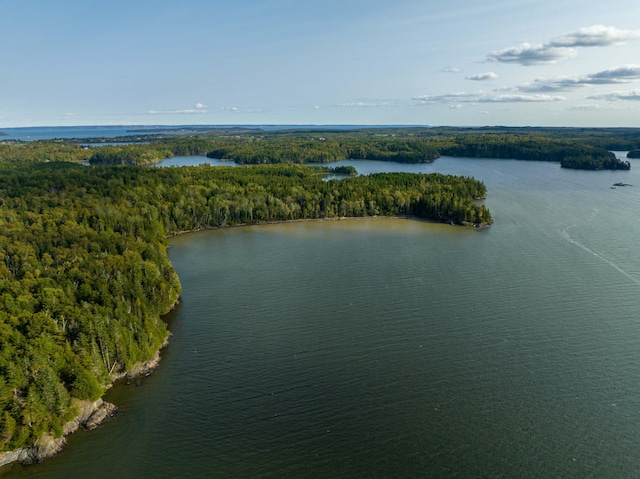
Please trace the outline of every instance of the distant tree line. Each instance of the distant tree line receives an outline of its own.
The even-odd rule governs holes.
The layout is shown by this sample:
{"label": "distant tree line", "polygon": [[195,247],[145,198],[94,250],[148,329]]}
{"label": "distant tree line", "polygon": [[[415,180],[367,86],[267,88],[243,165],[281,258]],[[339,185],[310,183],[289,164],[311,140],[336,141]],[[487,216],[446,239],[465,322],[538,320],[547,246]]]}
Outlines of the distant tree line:
{"label": "distant tree line", "polygon": [[630,169],[629,162],[619,160],[612,152],[601,148],[564,140],[542,137],[507,135],[470,135],[455,138],[440,148],[441,154],[458,157],[504,158],[533,161],[546,161],[559,162],[562,167],[567,168],[596,170],[607,169]]}
{"label": "distant tree line", "polygon": [[211,158],[228,159],[240,164],[278,164],[327,163],[342,160],[375,160],[411,163],[431,162],[443,155],[456,157],[495,158],[558,162],[564,168],[597,169],[629,169],[631,163],[617,159],[615,155],[600,145],[624,142],[632,145],[634,136],[624,130],[618,134],[623,137],[607,135],[578,136],[578,132],[571,129],[573,137],[559,129],[542,130],[547,136],[533,134],[539,130],[493,129],[422,129],[374,130],[330,132],[291,131],[279,132],[245,132],[234,134],[205,134],[198,136],[162,138],[157,141],[85,148],[77,144],[57,141],[44,141],[24,143],[0,143],[0,161],[53,161],[67,159],[78,161],[88,161],[93,164],[128,165],[147,165],[175,156],[205,155]]}
{"label": "distant tree line", "polygon": [[[264,137],[242,136],[222,139],[166,141],[144,145],[130,145],[118,147],[103,147],[90,158],[91,164],[147,164],[175,155],[206,154],[209,158],[228,159],[240,164],[311,163],[326,163],[341,160],[374,160],[410,163],[432,162],[441,155],[459,157],[516,159],[521,160],[558,162],[562,167],[584,169],[630,169],[630,163],[617,159],[614,154],[603,148],[561,139],[505,134],[468,135],[453,137],[402,138],[382,138],[362,137],[352,134],[344,137],[337,135],[327,138],[301,138],[289,136],[268,135]],[[190,142],[195,142],[190,149]]]}

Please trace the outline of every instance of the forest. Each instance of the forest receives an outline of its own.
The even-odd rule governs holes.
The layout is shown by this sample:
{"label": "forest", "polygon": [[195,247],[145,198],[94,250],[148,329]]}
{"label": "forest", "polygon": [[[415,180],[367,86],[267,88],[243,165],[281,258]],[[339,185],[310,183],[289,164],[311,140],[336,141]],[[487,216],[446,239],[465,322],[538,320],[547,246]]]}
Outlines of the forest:
{"label": "forest", "polygon": [[[150,359],[167,338],[167,326],[160,317],[169,311],[180,295],[180,282],[167,256],[167,236],[207,228],[277,221],[380,215],[410,215],[437,221],[482,226],[492,223],[490,212],[476,200],[486,195],[485,185],[475,179],[437,174],[388,173],[324,180],[325,170],[320,166],[286,165],[260,165],[240,167],[214,167],[152,168],[140,166],[87,166],[57,161],[4,161],[0,161],[0,453],[34,443],[43,434],[61,435],[64,424],[77,414],[77,400],[94,400],[102,395],[113,374],[130,368],[134,363]],[[47,155],[63,155],[65,151],[52,148]],[[78,160],[85,150],[80,149],[69,157]]]}
{"label": "forest", "polygon": [[565,168],[600,170],[605,169],[629,169],[631,163],[617,159],[615,155],[601,146],[595,146],[583,141],[526,134],[498,133],[467,134],[454,136],[418,136],[410,131],[403,135],[396,133],[389,134],[373,130],[360,132],[271,132],[261,135],[254,133],[192,138],[170,139],[144,144],[100,147],[89,159],[91,164],[148,164],[176,155],[205,155],[210,158],[233,160],[238,164],[315,163],[327,163],[342,160],[371,160],[416,163],[432,162],[441,156],[480,158],[497,158],[557,162]]}
{"label": "forest", "polygon": [[287,164],[328,163],[341,160],[372,160],[417,163],[433,162],[441,156],[480,158],[496,158],[556,162],[565,168],[598,170],[609,169],[630,169],[630,162],[618,159],[609,149],[636,150],[640,147],[640,132],[633,129],[492,128],[409,128],[367,129],[351,131],[321,130],[294,130],[264,131],[256,129],[222,129],[205,133],[177,135],[161,134],[134,135],[118,138],[119,144],[105,144],[97,139],[84,143],[79,140],[54,140],[23,143],[0,141],[0,157],[8,161],[84,161],[92,164],[129,165],[147,165],[175,156],[205,155],[211,158],[232,160],[239,164]]}

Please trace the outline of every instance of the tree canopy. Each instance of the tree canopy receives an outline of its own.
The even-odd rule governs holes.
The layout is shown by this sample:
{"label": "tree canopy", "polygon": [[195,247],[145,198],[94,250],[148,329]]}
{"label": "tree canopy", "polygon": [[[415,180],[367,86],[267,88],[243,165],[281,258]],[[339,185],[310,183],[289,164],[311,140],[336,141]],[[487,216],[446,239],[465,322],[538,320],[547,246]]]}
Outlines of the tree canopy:
{"label": "tree canopy", "polygon": [[489,211],[475,200],[486,195],[484,184],[471,178],[432,174],[387,173],[323,181],[323,168],[294,165],[272,165],[239,167],[214,167],[154,168],[130,166],[85,166],[61,162],[0,164],[0,452],[33,443],[46,431],[60,436],[63,424],[76,414],[75,399],[94,400],[102,394],[113,373],[130,368],[134,363],[150,359],[167,338],[167,326],[160,318],[177,301],[181,285],[167,255],[166,236],[197,229],[275,221],[379,215],[409,215],[452,223],[486,225],[492,221]]}

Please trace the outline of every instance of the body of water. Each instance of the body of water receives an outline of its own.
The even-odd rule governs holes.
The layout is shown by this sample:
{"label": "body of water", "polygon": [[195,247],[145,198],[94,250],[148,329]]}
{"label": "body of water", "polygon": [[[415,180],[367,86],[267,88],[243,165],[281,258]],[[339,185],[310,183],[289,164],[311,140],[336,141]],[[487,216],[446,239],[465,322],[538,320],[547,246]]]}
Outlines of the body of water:
{"label": "body of water", "polygon": [[[431,164],[409,165],[378,162],[351,162],[360,172],[387,171],[443,172],[471,176],[486,182],[495,225],[481,231],[414,220],[381,218],[293,223],[206,231],[171,239],[170,256],[183,284],[182,304],[168,317],[173,336],[157,372],[134,386],[112,388],[107,398],[122,407],[119,415],[96,431],[72,435],[64,453],[41,465],[11,467],[3,478],[219,478],[627,478],[640,476],[640,165],[632,160],[632,171],[577,171],[542,162],[442,158]],[[620,181],[634,186],[613,187]]]}

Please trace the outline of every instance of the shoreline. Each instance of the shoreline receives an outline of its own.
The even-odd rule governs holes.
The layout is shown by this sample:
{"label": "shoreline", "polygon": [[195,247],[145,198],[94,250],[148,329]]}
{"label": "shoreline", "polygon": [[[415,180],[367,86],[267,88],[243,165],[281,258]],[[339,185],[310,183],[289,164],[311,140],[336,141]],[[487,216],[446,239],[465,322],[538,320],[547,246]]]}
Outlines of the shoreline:
{"label": "shoreline", "polygon": [[[56,455],[63,450],[68,441],[67,437],[80,429],[87,431],[93,430],[112,419],[117,413],[119,409],[117,405],[104,401],[103,396],[92,402],[72,398],[73,403],[80,409],[77,416],[63,425],[63,434],[57,438],[50,433],[45,433],[31,446],[0,453],[0,473],[5,466],[17,463],[25,465],[43,462]],[[119,384],[129,385],[134,379],[149,376],[158,367],[161,360],[161,351],[169,345],[170,331],[161,346],[151,359],[134,364],[130,369],[111,374],[111,381],[106,387],[106,391]],[[177,299],[166,314],[171,311],[179,302]]]}
{"label": "shoreline", "polygon": [[165,235],[167,239],[192,233],[221,229],[241,227],[268,225],[274,225],[292,223],[332,221],[344,221],[374,219],[400,219],[420,221],[435,224],[440,224],[465,227],[472,227],[478,229],[489,228],[494,222],[486,224],[478,224],[466,222],[462,223],[457,223],[445,221],[439,221],[412,215],[375,215],[371,216],[360,216],[338,217],[316,218],[310,218],[286,220],[274,221],[267,221],[251,223],[242,223],[230,225],[213,226],[190,230],[179,231]]}
{"label": "shoreline", "polygon": [[[112,419],[117,414],[118,406],[105,401],[101,397],[94,402],[72,399],[80,410],[79,414],[63,426],[63,433],[60,437],[56,438],[50,433],[43,434],[34,445],[10,451],[0,452],[0,472],[3,467],[17,462],[26,465],[43,462],[62,451],[67,442],[67,437],[81,428],[87,431],[93,430]],[[458,226],[480,228],[488,228],[491,224],[477,225],[470,223],[457,224],[452,222],[442,222],[410,215],[375,215],[368,216],[313,218],[237,224],[231,225],[216,226],[176,232],[166,235],[167,239],[192,233],[226,228],[308,222],[378,219],[398,219],[422,221],[434,224],[449,224],[453,226]],[[169,339],[173,333],[169,332],[161,346],[149,360],[135,364],[128,370],[121,371],[111,374],[111,382],[107,384],[105,391],[123,382],[127,386],[136,378],[147,377],[158,367],[161,360],[161,350],[169,346]],[[179,296],[162,317],[172,311],[180,302]]]}

